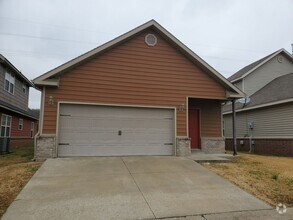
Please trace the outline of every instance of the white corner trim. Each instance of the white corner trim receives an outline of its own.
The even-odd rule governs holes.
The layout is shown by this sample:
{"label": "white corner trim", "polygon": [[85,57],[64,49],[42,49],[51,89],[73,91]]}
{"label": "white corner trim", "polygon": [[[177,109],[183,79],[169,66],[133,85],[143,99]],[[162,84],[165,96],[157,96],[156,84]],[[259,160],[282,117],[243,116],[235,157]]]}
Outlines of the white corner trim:
{"label": "white corner trim", "polygon": [[41,96],[41,106],[39,120],[39,129],[40,135],[43,135],[43,127],[44,111],[45,95],[45,87],[43,87],[43,90]]}

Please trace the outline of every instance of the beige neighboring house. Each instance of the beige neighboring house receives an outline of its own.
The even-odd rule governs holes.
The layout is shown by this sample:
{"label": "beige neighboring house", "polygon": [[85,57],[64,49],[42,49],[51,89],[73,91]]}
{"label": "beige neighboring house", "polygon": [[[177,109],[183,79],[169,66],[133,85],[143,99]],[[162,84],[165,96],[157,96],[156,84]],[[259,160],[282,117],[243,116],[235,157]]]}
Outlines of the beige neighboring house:
{"label": "beige neighboring house", "polygon": [[[246,94],[246,98],[236,102],[236,126],[237,148],[241,151],[252,151],[256,153],[289,156],[293,156],[293,57],[286,50],[281,49],[243,68],[230,77],[228,79]],[[223,133],[226,139],[226,149],[232,149],[233,142],[232,137],[232,113],[231,104],[227,103],[223,108]]]}

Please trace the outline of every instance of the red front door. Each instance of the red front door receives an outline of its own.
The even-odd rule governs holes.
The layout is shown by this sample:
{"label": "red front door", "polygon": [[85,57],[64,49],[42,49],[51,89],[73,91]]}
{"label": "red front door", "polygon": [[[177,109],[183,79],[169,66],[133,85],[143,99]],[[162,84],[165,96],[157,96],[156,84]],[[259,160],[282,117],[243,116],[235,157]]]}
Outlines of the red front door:
{"label": "red front door", "polygon": [[188,113],[189,125],[188,123],[189,129],[189,136],[191,139],[191,149],[199,149],[201,148],[200,141],[200,113],[199,109],[189,109]]}

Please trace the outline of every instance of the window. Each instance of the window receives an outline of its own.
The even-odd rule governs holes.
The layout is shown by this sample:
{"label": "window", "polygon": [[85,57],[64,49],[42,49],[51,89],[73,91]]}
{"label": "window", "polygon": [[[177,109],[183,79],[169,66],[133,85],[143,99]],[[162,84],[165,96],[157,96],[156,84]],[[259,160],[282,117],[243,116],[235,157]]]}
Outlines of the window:
{"label": "window", "polygon": [[26,93],[27,88],[25,83],[23,82],[22,86],[22,90],[25,95]]}
{"label": "window", "polygon": [[23,119],[20,118],[19,120],[18,129],[19,130],[23,130]]}
{"label": "window", "polygon": [[31,126],[30,137],[32,138],[34,134],[34,122],[31,122]]}
{"label": "window", "polygon": [[11,125],[12,117],[8,115],[2,114],[1,121],[1,131],[0,136],[3,137],[10,137],[10,133]]}
{"label": "window", "polygon": [[5,75],[4,90],[5,90],[10,93],[13,94],[14,94],[15,80],[15,79],[14,75],[8,72],[6,72]]}

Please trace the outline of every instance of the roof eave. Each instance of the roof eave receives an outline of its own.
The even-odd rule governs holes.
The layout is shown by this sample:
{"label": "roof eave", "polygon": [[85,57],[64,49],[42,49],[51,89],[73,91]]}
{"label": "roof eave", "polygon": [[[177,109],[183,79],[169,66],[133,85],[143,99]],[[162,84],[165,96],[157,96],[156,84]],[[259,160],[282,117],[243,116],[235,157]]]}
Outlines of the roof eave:
{"label": "roof eave", "polygon": [[237,99],[242,98],[246,96],[245,93],[244,94],[241,90],[240,93],[237,93],[226,90],[226,97],[229,99]]}
{"label": "roof eave", "polygon": [[274,53],[269,57],[265,60],[256,66],[245,73],[240,77],[237,78],[230,81],[232,83],[236,82],[240,80],[241,80],[254,71],[266,63],[274,57],[283,52],[286,55],[293,61],[293,58],[291,54],[286,51],[286,50],[282,48],[282,49],[279,50]]}
{"label": "roof eave", "polygon": [[[120,43],[148,28],[152,27],[156,28],[160,32],[161,32],[182,50],[195,60],[199,64],[212,75],[212,77],[226,88],[226,89],[231,90],[239,94],[239,97],[242,97],[243,93],[239,89],[233,85],[223,76],[214,69],[201,58],[186,46],[157,22],[152,20],[120,36],[92,50],[54,69],[34,79],[33,81],[35,85],[48,85],[44,82],[49,78],[55,75],[65,71],[70,68],[85,60],[102,52]],[[56,84],[52,86],[57,86]]]}
{"label": "roof eave", "polygon": [[33,82],[36,87],[43,86],[54,86],[59,87],[59,79],[54,79],[40,80],[37,79],[33,80]]}
{"label": "roof eave", "polygon": [[99,46],[90,51],[83,54],[65,63],[50,71],[49,71],[34,79],[33,82],[37,81],[41,82],[50,77],[61,72],[65,71],[71,67],[101,52],[117,44],[122,41],[123,41],[145,29],[149,27],[150,27],[156,23],[154,20],[152,20],[148,22],[124,34],[119,36],[114,39]]}
{"label": "roof eave", "polygon": [[28,114],[23,113],[19,111],[12,109],[4,105],[1,105],[0,103],[0,107],[8,110],[16,113],[30,118],[37,120],[39,120],[39,119],[35,117]]}
{"label": "roof eave", "polygon": [[1,59],[3,63],[7,64],[10,68],[14,70],[14,72],[16,72],[19,77],[27,83],[30,87],[34,87],[34,84],[23,75],[11,62],[2,55],[0,53],[0,59]]}

